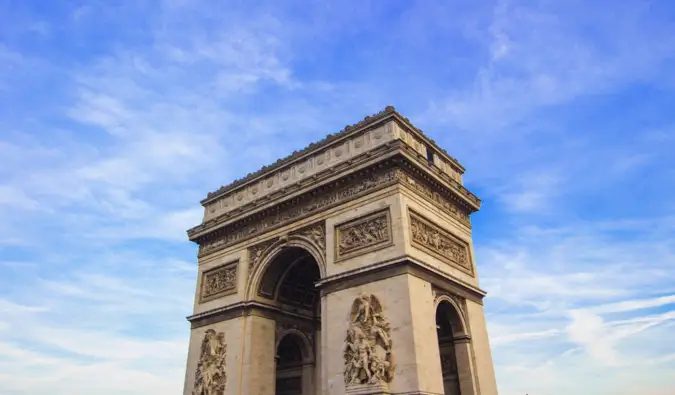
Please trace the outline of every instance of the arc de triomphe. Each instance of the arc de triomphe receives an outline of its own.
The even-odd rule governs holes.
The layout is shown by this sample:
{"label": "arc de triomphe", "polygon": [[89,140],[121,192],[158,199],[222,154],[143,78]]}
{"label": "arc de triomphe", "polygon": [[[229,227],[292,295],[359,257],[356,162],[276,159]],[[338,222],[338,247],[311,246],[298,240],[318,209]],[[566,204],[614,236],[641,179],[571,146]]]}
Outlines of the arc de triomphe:
{"label": "arc de triomphe", "polygon": [[386,109],[210,194],[203,200],[204,222],[188,231],[189,239],[199,245],[197,286],[191,328],[184,395],[257,395],[426,394],[497,395],[497,391],[482,303],[485,293],[479,288],[472,246],[470,215],[480,209],[480,200],[461,184],[464,168],[392,107]]}

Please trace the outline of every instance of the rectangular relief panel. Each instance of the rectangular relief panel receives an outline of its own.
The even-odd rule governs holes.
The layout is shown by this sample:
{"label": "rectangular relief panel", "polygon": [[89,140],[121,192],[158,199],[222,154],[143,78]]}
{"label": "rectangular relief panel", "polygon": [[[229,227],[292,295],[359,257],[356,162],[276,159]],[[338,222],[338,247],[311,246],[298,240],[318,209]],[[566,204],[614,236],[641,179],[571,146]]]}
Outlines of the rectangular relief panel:
{"label": "rectangular relief panel", "polygon": [[387,208],[350,221],[339,224],[335,226],[335,262],[339,261],[394,245],[393,243],[390,210]]}
{"label": "rectangular relief panel", "polygon": [[472,276],[474,276],[473,266],[468,243],[437,224],[408,208],[410,228],[410,237],[412,246],[417,248],[433,256],[446,263],[463,271]]}
{"label": "rectangular relief panel", "polygon": [[200,303],[202,303],[228,295],[233,294],[237,292],[237,277],[239,261],[230,262],[205,271],[202,275],[200,299]]}

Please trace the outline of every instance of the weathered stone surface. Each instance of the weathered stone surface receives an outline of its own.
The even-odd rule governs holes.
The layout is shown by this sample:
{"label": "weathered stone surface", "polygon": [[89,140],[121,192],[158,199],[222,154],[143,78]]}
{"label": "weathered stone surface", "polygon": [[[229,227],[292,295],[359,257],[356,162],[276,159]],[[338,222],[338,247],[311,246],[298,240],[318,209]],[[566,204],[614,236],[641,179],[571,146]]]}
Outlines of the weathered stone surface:
{"label": "weathered stone surface", "polygon": [[470,215],[480,208],[480,200],[462,185],[463,168],[391,107],[386,110],[212,193],[202,203],[206,212],[202,223],[187,232],[191,240],[199,244],[197,289],[193,314],[188,318],[192,324],[184,395],[268,395],[278,393],[313,395],[442,394],[497,395],[489,342],[482,307],[483,291],[479,289],[472,248]]}

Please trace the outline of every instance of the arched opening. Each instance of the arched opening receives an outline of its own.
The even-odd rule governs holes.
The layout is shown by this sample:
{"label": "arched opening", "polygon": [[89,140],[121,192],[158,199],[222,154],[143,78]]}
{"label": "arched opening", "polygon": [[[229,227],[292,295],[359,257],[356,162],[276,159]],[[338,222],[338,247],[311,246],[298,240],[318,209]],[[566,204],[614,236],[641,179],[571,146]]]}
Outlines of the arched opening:
{"label": "arched opening", "polygon": [[320,321],[321,311],[319,290],[314,286],[321,278],[320,269],[316,259],[305,249],[298,247],[285,247],[272,258],[262,276],[258,289],[258,295],[262,296],[279,308],[279,314],[276,319],[277,330],[276,371],[276,394],[291,395],[312,394],[320,372],[319,365],[320,361],[317,357],[315,339],[320,339]]}
{"label": "arched opening", "polygon": [[436,322],[440,356],[444,387],[444,395],[461,395],[458,366],[455,350],[455,336],[458,335],[459,321],[459,317],[454,307],[448,301],[442,301],[438,306],[436,312]]}
{"label": "arched opening", "polygon": [[298,336],[293,334],[288,334],[282,338],[277,347],[276,358],[276,386],[275,395],[301,395],[303,392],[303,365],[304,359],[302,349],[302,344]]}

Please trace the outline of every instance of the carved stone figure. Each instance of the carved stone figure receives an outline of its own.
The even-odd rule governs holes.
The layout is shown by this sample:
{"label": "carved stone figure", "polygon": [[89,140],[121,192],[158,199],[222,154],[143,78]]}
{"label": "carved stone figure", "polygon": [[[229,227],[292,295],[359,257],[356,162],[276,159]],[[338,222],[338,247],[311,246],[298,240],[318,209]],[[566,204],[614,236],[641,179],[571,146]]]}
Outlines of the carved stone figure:
{"label": "carved stone figure", "polygon": [[325,226],[323,222],[320,222],[299,230],[296,234],[303,236],[311,240],[318,247],[319,247],[323,255],[325,255]]}
{"label": "carved stone figure", "polygon": [[459,268],[473,275],[473,270],[467,244],[463,241],[429,220],[411,211],[410,212],[410,231],[412,244],[417,247],[422,249]]}
{"label": "carved stone figure", "polygon": [[350,327],[347,332],[344,348],[345,368],[344,376],[346,386],[373,384],[386,384],[392,381],[394,373],[394,365],[392,351],[392,344],[389,324],[383,313],[382,307],[379,301],[374,295],[362,294],[354,301],[350,313]]}
{"label": "carved stone figure", "polygon": [[226,387],[226,374],[225,369],[226,347],[224,340],[224,333],[216,333],[214,330],[210,329],[206,331],[201,347],[201,353],[197,367],[192,395],[223,395]]}
{"label": "carved stone figure", "polygon": [[200,302],[204,302],[229,294],[236,292],[238,265],[238,260],[215,268],[207,271],[203,273],[202,284],[202,289]]}

